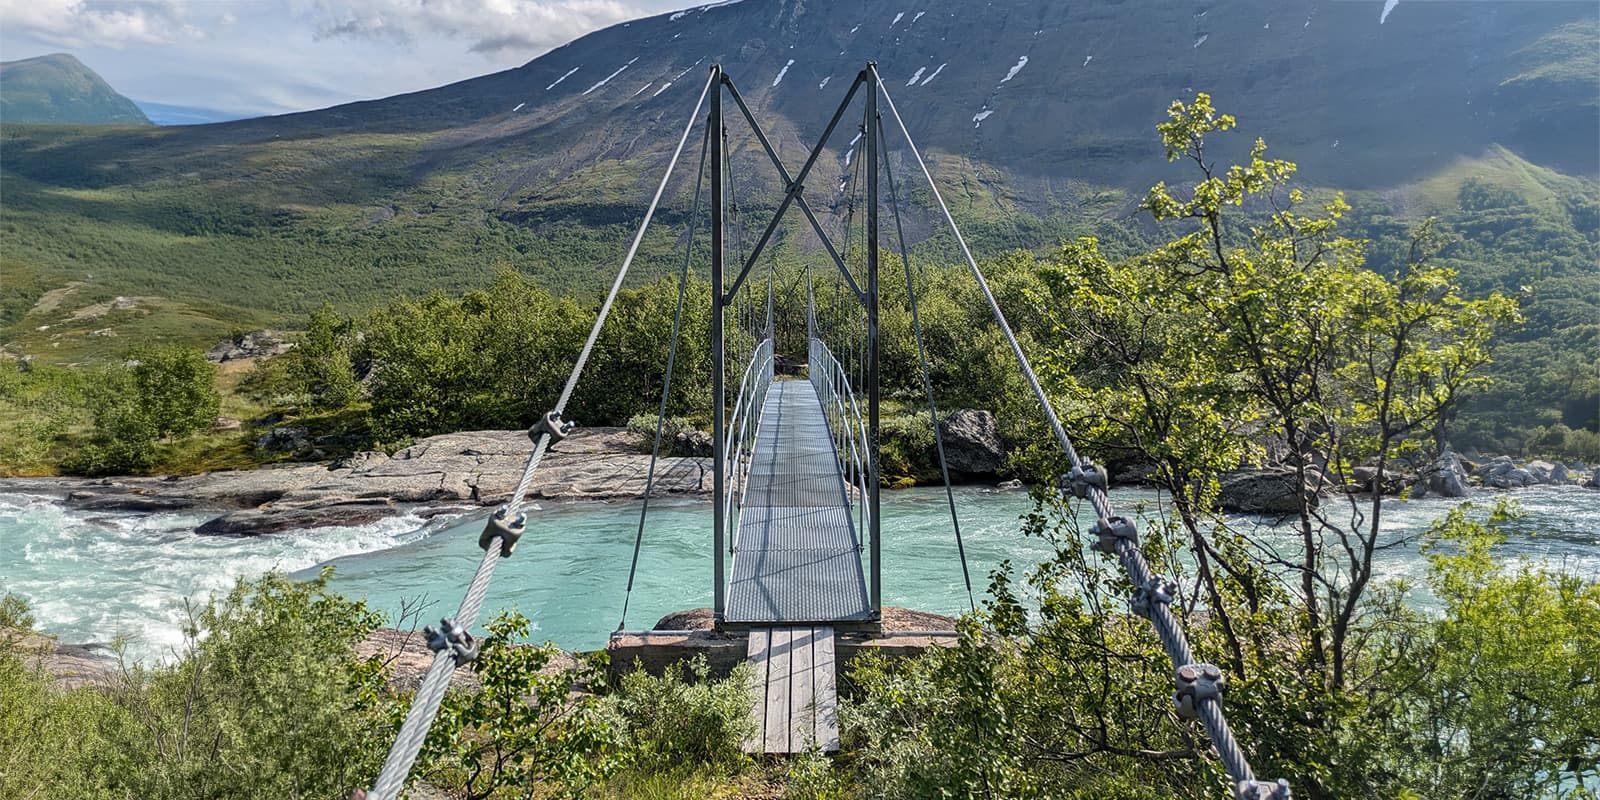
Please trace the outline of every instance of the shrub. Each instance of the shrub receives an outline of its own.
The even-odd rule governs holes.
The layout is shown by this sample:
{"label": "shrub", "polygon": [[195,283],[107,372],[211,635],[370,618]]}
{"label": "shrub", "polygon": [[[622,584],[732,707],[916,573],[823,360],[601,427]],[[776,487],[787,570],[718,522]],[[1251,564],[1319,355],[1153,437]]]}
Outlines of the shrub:
{"label": "shrub", "polygon": [[880,468],[884,480],[889,481],[897,477],[906,477],[916,479],[931,479],[939,476],[933,429],[926,414],[911,413],[886,417],[880,422]]}
{"label": "shrub", "polygon": [[687,664],[671,664],[659,678],[639,669],[622,677],[618,691],[607,699],[607,708],[620,733],[621,743],[637,767],[649,771],[687,762],[729,767],[743,760],[742,743],[754,729],[750,714],[748,688],[751,672],[742,662],[725,681],[709,681],[707,662],[702,655]]}
{"label": "shrub", "polygon": [[384,682],[381,660],[358,658],[353,647],[375,629],[382,618],[362,605],[327,591],[331,568],[304,584],[273,572],[252,583],[242,581],[225,597],[212,599],[191,618],[181,659],[171,667],[130,670],[114,695],[135,721],[122,729],[118,748],[139,765],[117,780],[131,796],[153,798],[343,797],[376,774],[392,734],[379,697]]}
{"label": "shrub", "polygon": [[[673,442],[678,434],[695,430],[695,426],[688,418],[679,416],[667,416],[662,424],[663,453],[670,453]],[[645,448],[651,446],[655,435],[658,416],[653,413],[641,413],[630,418],[626,426],[628,431],[644,437]]]}
{"label": "shrub", "polygon": [[599,680],[598,664],[582,661],[573,669],[550,668],[561,651],[551,644],[536,646],[517,643],[532,629],[529,619],[517,614],[504,614],[487,624],[489,635],[472,667],[482,686],[476,691],[464,690],[447,694],[424,748],[416,773],[458,792],[466,800],[486,799],[507,788],[525,795],[578,797],[616,770],[612,731],[591,695],[573,693],[574,685]]}
{"label": "shrub", "polygon": [[[7,640],[0,640],[0,796],[10,797],[137,798],[160,800],[203,797],[221,800],[268,797],[341,799],[375,775],[393,731],[382,696],[383,670],[378,660],[358,658],[353,647],[375,627],[379,618],[360,604],[327,592],[328,572],[305,584],[274,573],[246,584],[192,612],[184,647],[173,665],[126,669],[107,686],[59,689]],[[27,619],[21,605],[8,599],[0,604],[12,621]]]}

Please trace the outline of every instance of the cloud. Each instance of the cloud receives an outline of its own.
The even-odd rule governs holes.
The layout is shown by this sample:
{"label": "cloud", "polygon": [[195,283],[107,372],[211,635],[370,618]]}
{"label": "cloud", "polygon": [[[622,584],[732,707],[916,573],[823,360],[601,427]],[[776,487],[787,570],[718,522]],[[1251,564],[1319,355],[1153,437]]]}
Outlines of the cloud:
{"label": "cloud", "polygon": [[204,36],[203,32],[186,21],[181,3],[170,0],[133,0],[129,2],[108,2],[104,0],[0,0],[0,18],[7,27],[22,30],[37,40],[74,48],[99,47],[117,48],[139,44],[167,44],[179,40]]}
{"label": "cloud", "polygon": [[122,93],[139,100],[250,113],[282,113],[426,89],[518,65],[592,31],[632,19],[687,6],[686,0],[247,0],[0,0],[0,53],[7,60],[67,50],[94,69]]}
{"label": "cloud", "polygon": [[611,0],[376,0],[311,0],[305,11],[313,19],[319,38],[343,38],[407,42],[422,38],[441,36],[467,41],[467,51],[490,56],[514,51],[523,59],[597,29],[638,17],[645,6],[659,6],[667,3]]}

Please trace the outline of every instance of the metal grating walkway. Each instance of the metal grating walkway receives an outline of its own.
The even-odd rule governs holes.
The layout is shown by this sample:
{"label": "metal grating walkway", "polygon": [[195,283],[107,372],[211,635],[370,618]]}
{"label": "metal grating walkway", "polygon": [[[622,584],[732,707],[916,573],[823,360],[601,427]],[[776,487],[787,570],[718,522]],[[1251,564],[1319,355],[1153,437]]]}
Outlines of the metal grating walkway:
{"label": "metal grating walkway", "polygon": [[726,620],[734,623],[821,622],[868,620],[872,616],[846,486],[816,391],[808,381],[783,381],[772,384],[765,400],[740,513],[732,565]]}

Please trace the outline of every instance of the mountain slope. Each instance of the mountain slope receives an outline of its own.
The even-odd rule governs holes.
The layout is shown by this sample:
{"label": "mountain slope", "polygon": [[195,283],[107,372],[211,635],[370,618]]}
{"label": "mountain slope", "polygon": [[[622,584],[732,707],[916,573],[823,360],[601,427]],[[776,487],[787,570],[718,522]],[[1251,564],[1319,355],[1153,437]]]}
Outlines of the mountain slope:
{"label": "mountain slope", "polygon": [[88,124],[93,125],[150,124],[145,115],[131,100],[118,93],[96,73],[68,54],[57,54],[0,63],[0,121],[12,123]]}
{"label": "mountain slope", "polygon": [[[952,203],[982,251],[1049,244],[1072,224],[1080,231],[1125,215],[1151,182],[1182,177],[1163,159],[1153,129],[1170,101],[1204,91],[1277,154],[1297,161],[1311,186],[1349,190],[1403,216],[1438,212],[1479,164],[1521,164],[1564,192],[1592,195],[1600,169],[1593,57],[1598,9],[1589,2],[1400,3],[1385,16],[1382,1],[1268,0],[1067,4],[1044,0],[817,3],[804,0],[745,0],[697,7],[600,30],[514,69],[426,91],[310,112],[188,128],[117,129],[0,128],[5,158],[0,223],[8,243],[1,267],[30,276],[39,293],[90,272],[82,292],[161,295],[193,304],[222,319],[296,313],[326,300],[359,306],[395,292],[481,285],[497,263],[512,263],[557,287],[591,290],[619,257],[712,63],[723,63],[792,168],[799,163],[857,70],[873,59]],[[782,189],[743,126],[729,117],[738,199],[749,212],[774,206]],[[854,120],[837,131],[807,188],[811,203],[826,214],[845,211]],[[675,234],[663,229],[647,240],[641,274],[666,269]],[[669,221],[687,205],[685,177],[664,209]],[[1250,139],[1240,135],[1217,157],[1240,156]],[[897,173],[911,167],[897,152]]]}

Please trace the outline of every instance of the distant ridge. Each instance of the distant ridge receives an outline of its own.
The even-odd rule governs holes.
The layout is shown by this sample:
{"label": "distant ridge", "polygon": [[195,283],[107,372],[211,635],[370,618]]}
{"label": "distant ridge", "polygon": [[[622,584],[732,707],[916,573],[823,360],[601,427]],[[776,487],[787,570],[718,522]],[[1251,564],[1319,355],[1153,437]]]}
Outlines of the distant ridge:
{"label": "distant ridge", "polygon": [[58,53],[38,57],[0,63],[0,120],[9,123],[102,124],[128,124],[147,125],[151,122],[133,101],[114,90],[103,78],[70,54]]}
{"label": "distant ridge", "polygon": [[234,121],[249,118],[257,115],[224,111],[210,108],[159,103],[146,101],[134,101],[153,124],[164,126],[195,125]]}

